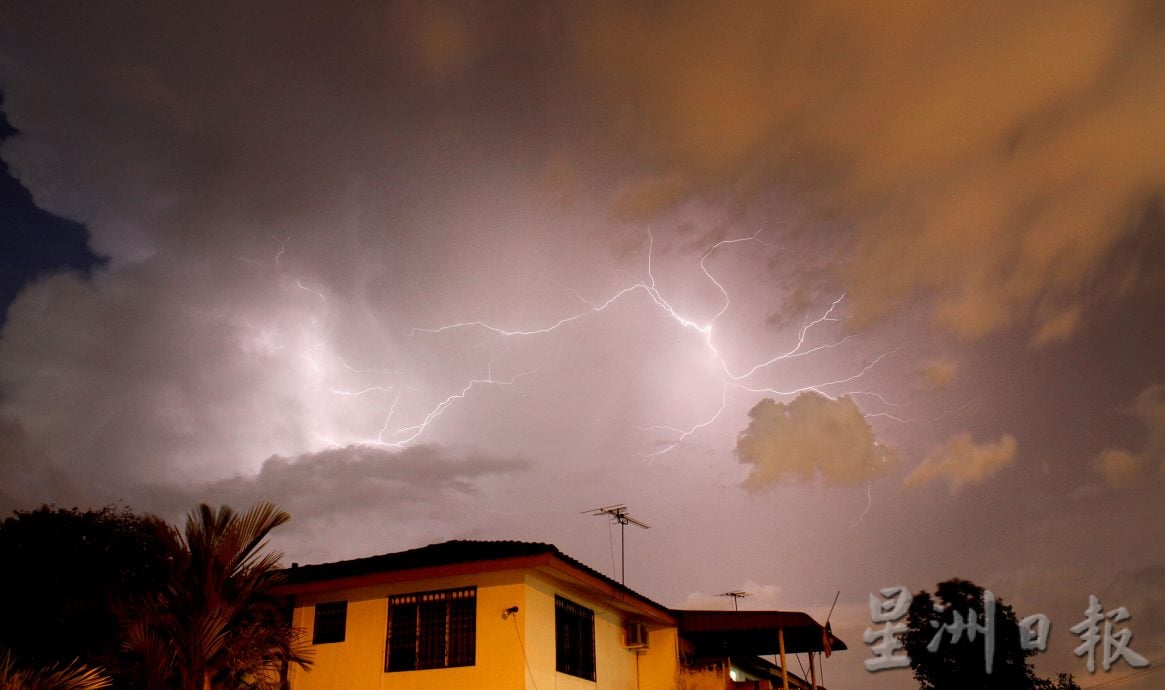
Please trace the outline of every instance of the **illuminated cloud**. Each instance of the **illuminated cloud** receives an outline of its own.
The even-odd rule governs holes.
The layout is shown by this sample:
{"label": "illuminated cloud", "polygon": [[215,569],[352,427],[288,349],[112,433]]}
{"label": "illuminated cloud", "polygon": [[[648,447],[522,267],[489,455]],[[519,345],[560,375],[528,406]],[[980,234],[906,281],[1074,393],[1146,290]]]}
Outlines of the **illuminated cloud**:
{"label": "illuminated cloud", "polygon": [[1146,460],[1143,456],[1131,453],[1125,450],[1116,448],[1109,448],[1102,451],[1094,461],[1094,468],[1107,482],[1111,486],[1115,488],[1126,488],[1134,485],[1139,478],[1146,464]]}
{"label": "illuminated cloud", "polygon": [[[115,499],[127,483],[206,479],[253,467],[274,449],[291,453],[312,447],[343,401],[329,400],[308,357],[326,329],[312,322],[313,296],[238,262],[226,262],[197,276],[156,260],[129,269],[100,274],[88,281],[71,274],[57,274],[27,288],[10,309],[4,338],[0,342],[0,385],[5,393],[1,409],[18,419],[50,464],[69,473],[79,484],[105,487]],[[171,271],[184,276],[176,282]]]}
{"label": "illuminated cloud", "polygon": [[1132,403],[1122,411],[1140,422],[1144,437],[1143,445],[1138,452],[1114,447],[1104,449],[1094,461],[1093,466],[1112,487],[1123,488],[1134,485],[1145,471],[1152,471],[1155,466],[1158,473],[1165,472],[1165,386],[1153,383],[1141,391]]}
{"label": "illuminated cloud", "polygon": [[845,216],[857,227],[854,258],[846,271],[859,318],[869,320],[892,313],[912,298],[926,299],[938,324],[969,340],[1018,323],[1028,329],[1036,347],[1074,336],[1090,310],[1135,288],[1145,278],[1124,249],[1152,229],[1143,221],[1163,191],[1165,175],[1165,43],[1152,4],[1132,2],[1027,6],[1008,3],[984,6],[824,2],[807,5],[747,2],[671,5],[598,4],[580,40],[583,62],[625,107],[639,148],[650,147],[659,167],[706,193],[717,185],[743,197],[763,178],[821,208],[823,217]]}
{"label": "illuminated cloud", "polygon": [[[1144,214],[1145,199],[1162,198],[1163,25],[1148,2],[973,6],[835,2],[534,3],[382,2],[190,4],[182,13],[141,3],[0,2],[0,85],[15,134],[0,155],[43,208],[84,222],[94,250],[110,258],[90,275],[45,275],[23,289],[0,335],[0,508],[125,502],[179,520],[193,502],[280,501],[295,518],[277,538],[298,561],[390,551],[461,536],[552,541],[591,565],[615,561],[606,524],[580,530],[578,510],[624,500],[654,529],[627,537],[653,553],[640,590],[676,602],[695,589],[716,594],[751,575],[778,572],[788,602],[822,602],[822,576],[836,577],[858,640],[866,590],[892,584],[933,585],[927,563],[970,574],[1019,552],[1101,578],[1117,550],[1131,568],[1146,564],[1154,525],[1142,495],[1082,532],[1056,501],[1092,469],[1064,461],[1096,431],[1080,423],[1119,380],[1162,381],[1159,318],[1107,333],[1090,327],[1101,304],[1117,326],[1146,311],[1144,286],[1162,273],[1160,215]],[[984,491],[1034,490],[1004,516],[951,500],[959,519],[978,521],[956,551],[935,531],[934,504],[867,481],[895,455],[881,440],[916,458],[962,429],[991,427],[990,419],[1015,419],[1014,437],[1044,440]],[[412,331],[479,319],[506,329],[540,329],[646,279],[648,230],[659,292],[688,322],[680,322],[642,289],[551,334],[512,338],[470,327],[433,334]],[[470,380],[524,374],[513,386],[477,385],[402,449],[375,444],[403,439]],[[725,377],[797,347],[799,330],[845,293],[827,322],[814,326],[798,351],[737,382]],[[886,546],[885,529],[913,532],[914,556]],[[721,246],[705,264],[724,292],[699,269],[713,243],[758,232],[757,242]],[[727,576],[712,552],[741,554],[740,573]],[[1105,532],[1108,554],[1072,548]],[[1110,445],[1148,460],[1136,441]],[[858,488],[804,492],[806,482]],[[860,664],[847,684],[862,687],[868,676]],[[1042,400],[1052,375],[1064,394]],[[1031,364],[1012,360],[1028,341]]]}
{"label": "illuminated cloud", "polygon": [[933,388],[944,388],[954,382],[960,373],[960,364],[956,360],[948,358],[939,358],[925,362],[921,368],[921,374],[927,386]]}
{"label": "illuminated cloud", "polygon": [[743,486],[754,489],[787,481],[812,482],[820,477],[826,484],[857,485],[884,471],[895,454],[877,442],[869,425],[851,397],[832,399],[815,392],[804,392],[787,405],[765,398],[750,410],[751,423],[737,438],[736,457],[751,467]]}
{"label": "illuminated cloud", "polygon": [[950,438],[945,445],[933,449],[922,462],[907,475],[904,481],[906,486],[919,486],[941,479],[946,480],[952,492],[957,492],[964,487],[981,483],[1014,462],[1018,444],[1011,434],[1003,434],[998,441],[979,444],[974,441],[969,433],[962,433]]}

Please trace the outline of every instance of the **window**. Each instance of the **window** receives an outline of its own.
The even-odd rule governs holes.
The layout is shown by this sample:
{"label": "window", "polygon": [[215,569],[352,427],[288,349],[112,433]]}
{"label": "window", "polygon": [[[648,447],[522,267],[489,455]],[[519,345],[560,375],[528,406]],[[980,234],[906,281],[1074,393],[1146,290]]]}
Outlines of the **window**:
{"label": "window", "polygon": [[557,595],[555,599],[556,609],[555,617],[556,637],[556,671],[593,681],[596,679],[594,616],[593,611]]}
{"label": "window", "polygon": [[390,596],[386,667],[388,672],[443,668],[475,665],[476,603],[476,587],[465,588]]}
{"label": "window", "polygon": [[319,644],[341,642],[345,641],[347,601],[337,601],[339,602],[320,603],[315,606],[313,644]]}

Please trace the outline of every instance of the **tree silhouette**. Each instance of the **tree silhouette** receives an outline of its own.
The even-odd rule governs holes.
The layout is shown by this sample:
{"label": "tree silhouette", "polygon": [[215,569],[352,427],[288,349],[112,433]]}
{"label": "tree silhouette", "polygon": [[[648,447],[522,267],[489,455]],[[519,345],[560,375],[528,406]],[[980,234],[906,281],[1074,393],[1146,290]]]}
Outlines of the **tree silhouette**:
{"label": "tree silhouette", "polygon": [[[1080,690],[1071,675],[1061,674],[1056,682],[1037,677],[1028,660],[1037,651],[1021,647],[1020,625],[1012,608],[1001,600],[993,601],[993,625],[986,626],[985,604],[990,598],[983,588],[965,580],[953,579],[939,584],[934,595],[923,590],[913,597],[907,619],[907,631],[901,635],[914,675],[922,690]],[[993,636],[994,643],[989,667],[986,641]],[[989,634],[984,627],[994,628]]]}
{"label": "tree silhouette", "polygon": [[126,648],[138,659],[138,682],[149,689],[172,688],[179,690],[209,690],[213,688],[278,687],[281,669],[289,662],[307,667],[310,663],[278,600],[271,593],[271,588],[281,577],[278,552],[265,552],[267,534],[290,518],[271,503],[260,502],[241,515],[225,506],[215,509],[203,503],[188,515],[183,534],[172,533],[173,566],[167,584],[159,591],[127,608]]}
{"label": "tree silhouette", "polygon": [[171,527],[155,516],[138,516],[126,508],[110,506],[96,510],[61,509],[44,506],[32,511],[16,512],[0,524],[0,591],[9,593],[0,622],[0,649],[8,649],[20,663],[34,667],[62,667],[76,660],[90,666],[110,666],[118,653],[119,621],[115,611],[118,596],[138,596],[159,588],[168,570]]}

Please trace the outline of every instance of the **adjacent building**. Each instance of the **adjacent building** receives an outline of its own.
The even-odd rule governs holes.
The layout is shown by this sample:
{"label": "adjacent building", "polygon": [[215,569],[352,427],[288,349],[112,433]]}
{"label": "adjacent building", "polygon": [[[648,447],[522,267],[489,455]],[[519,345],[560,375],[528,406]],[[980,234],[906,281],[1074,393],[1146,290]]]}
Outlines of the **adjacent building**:
{"label": "adjacent building", "polygon": [[757,655],[820,651],[828,642],[835,651],[846,647],[805,614],[792,612],[674,611],[591,569],[548,544],[506,541],[452,541],[403,552],[291,569],[280,591],[292,601],[294,625],[308,632],[315,653],[312,670],[288,669],[290,690],[427,689],[540,690],[658,690],[730,688],[810,687],[812,683]]}

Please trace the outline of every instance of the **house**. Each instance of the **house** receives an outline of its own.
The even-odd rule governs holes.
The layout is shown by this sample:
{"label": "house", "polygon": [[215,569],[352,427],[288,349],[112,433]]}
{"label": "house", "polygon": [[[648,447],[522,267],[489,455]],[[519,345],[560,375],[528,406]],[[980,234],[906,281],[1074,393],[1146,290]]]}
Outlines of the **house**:
{"label": "house", "polygon": [[[786,612],[675,611],[665,607],[590,568],[548,544],[508,541],[451,541],[402,552],[326,564],[291,567],[279,589],[291,602],[293,624],[307,632],[315,654],[312,670],[288,669],[290,690],[463,688],[500,689],[673,690],[677,688],[751,690],[782,686],[786,674],[789,688],[810,687],[807,682],[756,655],[779,653],[782,640],[787,653],[822,650],[824,629],[805,614]],[[845,644],[831,635],[832,649],[845,649]]]}

